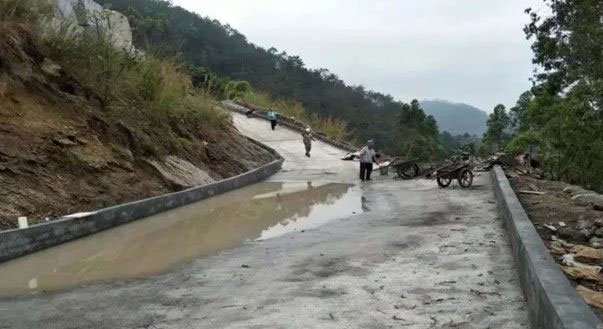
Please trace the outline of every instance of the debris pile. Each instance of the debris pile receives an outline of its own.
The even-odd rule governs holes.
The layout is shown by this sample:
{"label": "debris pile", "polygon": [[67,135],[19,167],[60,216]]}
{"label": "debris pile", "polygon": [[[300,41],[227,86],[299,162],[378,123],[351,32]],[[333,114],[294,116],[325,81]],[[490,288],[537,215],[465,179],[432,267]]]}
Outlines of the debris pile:
{"label": "debris pile", "polygon": [[599,317],[603,318],[603,252],[603,196],[585,188],[543,178],[535,172],[520,166],[507,167],[506,173],[523,206],[549,250],[552,256],[586,302],[592,306]]}
{"label": "debris pile", "polygon": [[589,305],[603,309],[603,276],[601,273],[603,262],[603,249],[570,243],[562,239],[552,236],[549,246],[550,251],[553,256],[561,260],[561,268],[566,275],[577,283],[576,289]]}
{"label": "debris pile", "polygon": [[530,176],[539,180],[548,178],[542,169],[528,166],[521,160],[513,157],[503,152],[499,152],[484,159],[480,158],[473,160],[475,167],[475,171],[488,171],[497,165],[501,166],[509,178],[513,178],[521,176]]}

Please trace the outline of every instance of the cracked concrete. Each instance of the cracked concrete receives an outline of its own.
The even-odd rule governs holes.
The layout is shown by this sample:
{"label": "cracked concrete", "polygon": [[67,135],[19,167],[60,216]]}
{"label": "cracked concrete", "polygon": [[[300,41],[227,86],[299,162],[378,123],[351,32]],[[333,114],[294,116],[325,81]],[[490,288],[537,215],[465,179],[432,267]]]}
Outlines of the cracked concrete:
{"label": "cracked concrete", "polygon": [[[521,292],[510,250],[487,175],[476,176],[474,187],[465,190],[458,188],[439,189],[433,180],[397,181],[377,175],[375,181],[361,185],[363,213],[347,214],[319,227],[252,242],[192,261],[167,273],[146,278],[92,284],[66,291],[0,300],[0,328],[151,328],[156,329],[217,328],[486,328],[528,328],[527,307]],[[271,146],[285,157],[284,170],[270,180],[277,181],[327,179],[344,183],[356,182],[356,164],[337,160],[343,152],[316,141],[311,159],[305,159],[301,136],[280,127],[272,134],[267,122],[234,115],[235,124],[242,132]]]}

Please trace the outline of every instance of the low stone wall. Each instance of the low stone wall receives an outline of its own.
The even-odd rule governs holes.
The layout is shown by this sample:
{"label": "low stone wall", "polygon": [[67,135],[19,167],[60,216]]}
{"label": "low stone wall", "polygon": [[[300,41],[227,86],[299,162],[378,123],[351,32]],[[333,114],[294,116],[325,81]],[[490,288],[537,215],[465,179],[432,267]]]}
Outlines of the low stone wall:
{"label": "low stone wall", "polygon": [[118,226],[129,222],[192,203],[264,180],[280,170],[283,162],[282,157],[274,150],[254,140],[249,140],[267,149],[277,157],[277,159],[263,166],[240,175],[206,185],[168,194],[89,212],[64,217],[55,221],[40,224],[24,229],[17,229],[0,232],[0,263],[18,257],[88,235]]}
{"label": "low stone wall", "polygon": [[490,171],[499,208],[505,222],[519,274],[521,284],[527,299],[531,324],[531,328],[562,329],[598,329],[603,328],[601,321],[597,318],[590,308],[571,285],[551,256],[513,190],[501,167],[497,166]]}
{"label": "low stone wall", "polygon": [[[331,139],[322,134],[314,132],[313,137],[332,146],[350,152],[354,152],[360,149],[360,148],[346,142]],[[283,115],[277,114],[278,123],[288,128],[302,133],[307,127],[307,125],[300,121]],[[226,101],[222,104],[231,110],[245,115],[251,106],[250,105],[231,101]],[[253,107],[254,112],[253,116],[262,119],[267,120],[267,109],[257,107]]]}

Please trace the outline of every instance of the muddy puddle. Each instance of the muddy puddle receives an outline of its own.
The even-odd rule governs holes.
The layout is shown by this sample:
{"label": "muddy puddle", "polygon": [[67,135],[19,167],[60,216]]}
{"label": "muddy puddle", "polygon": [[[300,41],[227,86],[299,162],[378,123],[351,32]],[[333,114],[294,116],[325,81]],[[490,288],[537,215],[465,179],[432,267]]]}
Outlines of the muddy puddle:
{"label": "muddy puddle", "polygon": [[0,297],[5,297],[61,290],[92,282],[121,279],[140,278],[165,272],[179,265],[224,249],[235,247],[246,241],[268,239],[294,231],[314,228],[334,219],[352,215],[362,211],[360,190],[355,185],[334,183],[296,183],[264,182],[138,221],[13,260],[0,265]]}

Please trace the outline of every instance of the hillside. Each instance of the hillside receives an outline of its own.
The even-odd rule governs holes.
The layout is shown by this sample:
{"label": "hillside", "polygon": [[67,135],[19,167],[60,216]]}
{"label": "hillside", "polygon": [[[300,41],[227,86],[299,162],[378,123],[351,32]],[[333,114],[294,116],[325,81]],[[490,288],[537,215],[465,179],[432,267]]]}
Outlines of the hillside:
{"label": "hillside", "polygon": [[488,118],[487,113],[473,106],[461,103],[455,103],[442,100],[423,100],[420,103],[426,114],[433,115],[438,124],[440,131],[447,131],[453,135],[461,135],[467,133],[471,135],[482,136],[486,129],[486,122]]}
{"label": "hillside", "polygon": [[31,13],[37,0],[0,0],[0,13],[0,229],[15,227],[17,216],[29,216],[31,223],[76,212],[86,211],[170,192],[236,175],[273,160],[273,155],[248,140],[236,131],[227,112],[217,107],[214,100],[194,91],[190,86],[190,78],[179,73],[177,64],[152,58],[131,58],[110,44],[94,37],[99,34],[66,35],[40,31],[37,13]]}
{"label": "hillside", "polygon": [[[160,50],[163,55],[181,56],[199,75],[198,80],[204,88],[220,93],[228,79],[248,81],[255,89],[267,94],[275,99],[298,103],[306,109],[310,114],[324,118],[335,118],[345,121],[354,141],[360,144],[369,139],[375,139],[379,147],[391,154],[406,154],[410,146],[401,144],[399,134],[409,130],[419,131],[413,127],[400,126],[400,120],[406,104],[395,99],[390,95],[368,90],[361,86],[349,86],[335,74],[327,69],[311,69],[306,66],[302,58],[274,48],[264,48],[249,42],[244,35],[227,24],[208,17],[203,17],[204,13],[192,13],[165,0],[96,0],[107,7],[127,15],[134,27],[134,43],[139,47]],[[410,120],[413,124],[417,120]]]}

